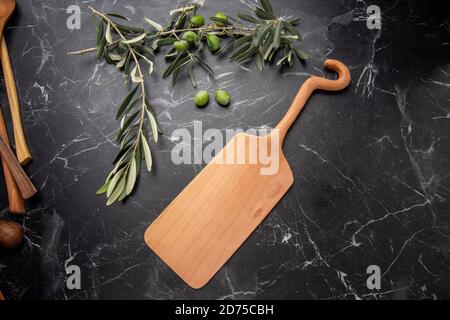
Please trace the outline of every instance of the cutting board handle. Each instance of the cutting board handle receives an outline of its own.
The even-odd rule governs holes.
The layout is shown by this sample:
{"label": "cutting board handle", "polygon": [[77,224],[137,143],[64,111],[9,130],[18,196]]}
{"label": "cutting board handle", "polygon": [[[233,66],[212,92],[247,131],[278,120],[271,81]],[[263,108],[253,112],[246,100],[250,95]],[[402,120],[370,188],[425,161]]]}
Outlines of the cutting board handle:
{"label": "cutting board handle", "polygon": [[336,71],[339,76],[337,80],[330,80],[322,77],[312,76],[304,82],[286,114],[276,127],[279,131],[279,137],[281,145],[289,129],[296,119],[311,95],[315,90],[336,91],[342,90],[348,86],[351,80],[350,72],[347,66],[338,60],[328,59],[324,63],[324,67]]}

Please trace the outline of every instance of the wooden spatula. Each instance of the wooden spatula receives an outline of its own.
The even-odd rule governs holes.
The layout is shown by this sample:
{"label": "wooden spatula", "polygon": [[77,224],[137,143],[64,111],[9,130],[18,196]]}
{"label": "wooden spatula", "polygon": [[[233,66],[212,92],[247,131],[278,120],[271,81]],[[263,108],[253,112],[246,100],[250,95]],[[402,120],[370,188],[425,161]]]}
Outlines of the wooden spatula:
{"label": "wooden spatula", "polygon": [[[324,66],[339,73],[339,80],[330,80],[319,77],[311,77],[303,84],[284,118],[269,135],[259,137],[248,134],[237,134],[200,173],[172,202],[145,232],[145,240],[149,247],[176,273],[189,285],[194,288],[199,288],[205,285],[243,243],[268,214],[288,190],[294,181],[293,174],[282,152],[282,144],[286,134],[314,90],[338,91],[347,87],[350,81],[350,73],[347,67],[337,60],[326,60]],[[272,162],[278,160],[277,170],[268,170],[269,156]],[[261,154],[269,155],[262,160]]]}

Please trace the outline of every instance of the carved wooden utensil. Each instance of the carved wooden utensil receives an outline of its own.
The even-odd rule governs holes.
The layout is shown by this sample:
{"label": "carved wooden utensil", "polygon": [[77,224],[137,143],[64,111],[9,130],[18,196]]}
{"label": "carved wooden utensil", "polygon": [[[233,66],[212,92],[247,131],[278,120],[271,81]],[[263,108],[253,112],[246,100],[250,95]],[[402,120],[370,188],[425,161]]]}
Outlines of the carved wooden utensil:
{"label": "carved wooden utensil", "polygon": [[[16,214],[22,214],[26,212],[24,203],[24,199],[23,199],[12,174],[5,160],[1,158],[6,187],[7,191],[9,207],[10,212]],[[0,111],[0,136],[5,143],[9,145],[9,142],[7,130],[1,110]]]}
{"label": "carved wooden utensil", "polygon": [[4,139],[0,138],[0,153],[1,157],[6,163],[11,172],[23,198],[27,199],[34,195],[37,191],[33,184],[31,182],[26,174],[9,147],[3,140]]}
{"label": "carved wooden utensil", "polygon": [[[7,192],[8,196],[9,208],[12,213],[18,213],[22,214],[25,213],[25,208],[24,201],[18,189],[11,172],[8,167],[5,161],[2,158],[2,166],[4,174]],[[15,3],[13,3],[9,0],[5,2],[5,1],[0,0],[0,53],[1,51],[1,45],[3,42],[3,30],[5,25],[15,6]],[[2,112],[0,111],[0,136],[5,142],[5,143],[9,144],[8,134]],[[17,102],[18,101],[17,94],[16,95]],[[8,59],[9,62],[9,56]]]}
{"label": "carved wooden utensil", "polygon": [[31,160],[31,155],[28,148],[23,129],[18,96],[11,64],[6,41],[3,36],[3,28],[15,9],[16,4],[16,0],[0,0],[0,35],[1,39],[0,44],[0,52],[2,65],[9,104],[13,125],[17,157],[20,163],[23,165],[27,163]]}
{"label": "carved wooden utensil", "polygon": [[[319,77],[311,77],[303,84],[286,115],[272,132],[268,136],[259,137],[248,134],[237,134],[200,173],[173,201],[145,232],[145,240],[149,247],[174,271],[189,285],[194,288],[199,288],[205,285],[243,243],[268,214],[288,190],[294,181],[292,172],[282,152],[282,144],[286,134],[314,90],[338,91],[347,87],[350,81],[350,73],[347,67],[337,60],[326,60],[324,66],[339,73],[339,80],[330,80]],[[272,154],[277,153],[279,161],[278,171],[271,175],[262,175],[263,170],[268,165],[253,153],[259,153],[264,146],[275,141],[279,143]],[[228,154],[236,159],[235,155],[245,158],[244,164],[224,162]],[[256,163],[249,161],[257,159]]]}

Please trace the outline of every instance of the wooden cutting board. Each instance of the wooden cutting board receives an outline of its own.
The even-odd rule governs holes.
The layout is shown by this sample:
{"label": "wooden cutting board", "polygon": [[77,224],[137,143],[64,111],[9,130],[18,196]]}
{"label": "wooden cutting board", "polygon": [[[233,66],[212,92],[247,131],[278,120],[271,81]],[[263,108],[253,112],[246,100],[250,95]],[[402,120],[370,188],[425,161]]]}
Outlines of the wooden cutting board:
{"label": "wooden cutting board", "polygon": [[191,287],[200,288],[208,282],[250,235],[289,189],[294,180],[290,167],[282,152],[282,145],[286,134],[314,90],[338,91],[347,87],[350,81],[350,73],[347,67],[339,61],[330,59],[325,61],[324,66],[339,73],[339,80],[330,80],[319,77],[311,77],[303,84],[286,115],[274,130],[268,135],[260,137],[242,133],[235,135],[224,148],[172,202],[145,232],[145,240],[148,246],[177,274]]}

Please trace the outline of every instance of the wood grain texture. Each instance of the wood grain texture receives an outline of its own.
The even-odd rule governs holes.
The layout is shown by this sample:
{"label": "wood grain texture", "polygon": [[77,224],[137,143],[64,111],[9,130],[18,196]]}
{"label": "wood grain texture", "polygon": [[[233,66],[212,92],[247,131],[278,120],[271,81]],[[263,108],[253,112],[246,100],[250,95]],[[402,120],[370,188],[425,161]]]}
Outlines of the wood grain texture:
{"label": "wood grain texture", "polygon": [[[279,124],[268,136],[258,137],[247,134],[237,134],[224,148],[172,202],[145,232],[144,238],[149,247],[176,273],[189,285],[194,288],[200,288],[205,285],[243,243],[290,188],[294,180],[292,172],[284,156],[281,148],[287,132],[303,108],[312,92],[317,89],[334,91],[343,89],[350,83],[350,74],[348,68],[337,60],[326,60],[325,66],[338,72],[339,80],[329,80],[318,77],[312,77],[306,81],[300,89],[286,115]],[[263,175],[261,169],[267,166],[257,155],[263,145],[277,138],[277,148],[273,148],[271,155],[277,154],[279,162],[278,171],[271,175]],[[244,159],[243,164],[219,161],[228,154],[238,155]],[[247,160],[257,159],[256,163]]]}
{"label": "wood grain texture", "polygon": [[33,184],[31,182],[26,174],[9,147],[3,140],[4,139],[0,138],[0,153],[1,157],[7,164],[21,193],[22,197],[25,199],[27,199],[34,195],[37,191]]}
{"label": "wood grain texture", "polygon": [[[2,157],[2,165],[5,181],[7,191],[9,207],[10,212],[16,214],[23,214],[26,212],[25,208],[24,201],[17,186],[15,182],[12,174],[5,160]],[[0,111],[0,136],[6,144],[10,145],[9,144],[8,134],[2,112]]]}
{"label": "wood grain texture", "polygon": [[[261,164],[221,164],[214,160],[207,166],[200,173],[177,197],[148,229],[145,235],[145,240],[152,250],[187,283],[194,288],[200,288],[206,284],[261,222],[290,187],[293,182],[293,176],[286,160],[282,155],[280,163],[280,169],[276,175],[260,175]],[[244,137],[250,140],[262,140],[259,137],[241,134],[235,136],[217,156],[219,157],[236,147],[240,138]],[[248,147],[247,143],[244,153],[248,154]]]}
{"label": "wood grain texture", "polygon": [[0,300],[5,300],[5,299],[1,291],[0,292]]}
{"label": "wood grain texture", "polygon": [[18,160],[23,166],[31,160],[31,156],[25,137],[23,128],[19,103],[15,81],[5,37],[2,37],[0,45],[0,53],[6,88],[7,92],[11,115],[13,124],[16,153]]}

